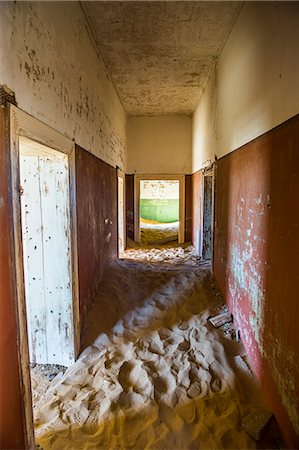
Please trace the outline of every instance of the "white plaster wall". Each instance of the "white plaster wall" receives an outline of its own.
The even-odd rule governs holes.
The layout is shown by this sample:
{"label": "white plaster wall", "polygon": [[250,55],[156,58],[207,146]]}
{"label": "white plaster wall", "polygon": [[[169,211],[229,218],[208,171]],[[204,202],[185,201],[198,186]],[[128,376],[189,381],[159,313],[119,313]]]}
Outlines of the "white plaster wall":
{"label": "white plaster wall", "polygon": [[15,92],[17,101],[20,108],[76,141],[79,145],[112,165],[125,169],[126,125],[126,116],[113,86],[109,79],[104,65],[96,50],[89,33],[85,17],[78,2],[0,2],[0,83],[5,84]]}
{"label": "white plaster wall", "polygon": [[209,81],[205,88],[201,99],[194,113],[193,117],[192,140],[192,171],[193,173],[208,165],[214,161],[215,154],[217,154],[217,129],[216,116],[217,90],[216,69],[214,66]]}
{"label": "white plaster wall", "polygon": [[[205,161],[214,157],[215,152],[219,158],[229,153],[299,113],[299,59],[298,54],[299,32],[299,8],[297,2],[249,2],[244,4],[240,14],[234,25],[220,57],[217,76],[217,81],[213,81],[213,75],[195,112],[193,119],[193,172],[201,168]],[[215,129],[217,140],[215,142]],[[216,153],[213,148],[218,148]]]}
{"label": "white plaster wall", "polygon": [[191,173],[192,165],[192,118],[186,115],[161,115],[159,116],[133,116],[128,118],[127,139],[127,173],[152,174],[186,174]]}
{"label": "white plaster wall", "polygon": [[299,32],[299,7],[297,2],[250,2],[245,4],[225,46],[219,62],[218,84],[219,88],[218,106],[219,128],[219,151],[218,156],[222,156],[237,148],[299,113],[299,59],[298,54]]}

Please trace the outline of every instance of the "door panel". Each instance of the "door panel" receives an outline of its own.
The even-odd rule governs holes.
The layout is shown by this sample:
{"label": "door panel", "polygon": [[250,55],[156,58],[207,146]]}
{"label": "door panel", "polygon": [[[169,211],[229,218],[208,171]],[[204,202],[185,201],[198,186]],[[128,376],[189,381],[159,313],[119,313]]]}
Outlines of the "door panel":
{"label": "door panel", "polygon": [[23,247],[25,287],[30,356],[30,362],[67,365],[73,362],[75,357],[73,331],[72,296],[70,227],[68,162],[67,156],[62,155],[36,155],[32,156],[24,155],[20,157],[20,179],[23,192],[21,199]]}
{"label": "door panel", "polygon": [[212,194],[213,196],[212,176],[204,176],[204,192],[203,215],[203,246],[202,255],[203,259],[211,259],[212,253],[212,213],[213,201]]}

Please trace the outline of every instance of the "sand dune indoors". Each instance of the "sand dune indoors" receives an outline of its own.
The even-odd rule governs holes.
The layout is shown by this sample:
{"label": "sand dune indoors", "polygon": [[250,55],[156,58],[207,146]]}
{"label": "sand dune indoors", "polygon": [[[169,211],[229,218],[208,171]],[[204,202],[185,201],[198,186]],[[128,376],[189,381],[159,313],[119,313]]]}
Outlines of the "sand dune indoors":
{"label": "sand dune indoors", "polygon": [[[217,309],[217,302],[211,291],[211,278],[208,267],[198,262],[191,249],[165,247],[164,249],[132,249],[125,254],[130,258],[117,261],[106,276],[100,292],[90,311],[84,334],[85,349],[76,363],[51,382],[43,385],[42,395],[37,395],[34,408],[36,442],[44,449],[200,449],[255,449],[255,443],[242,428],[242,420],[253,409],[263,407],[251,373],[236,363],[236,355],[242,352],[241,345],[227,339],[207,322],[207,317]],[[172,264],[167,263],[169,257],[176,254],[178,258],[172,258]]]}

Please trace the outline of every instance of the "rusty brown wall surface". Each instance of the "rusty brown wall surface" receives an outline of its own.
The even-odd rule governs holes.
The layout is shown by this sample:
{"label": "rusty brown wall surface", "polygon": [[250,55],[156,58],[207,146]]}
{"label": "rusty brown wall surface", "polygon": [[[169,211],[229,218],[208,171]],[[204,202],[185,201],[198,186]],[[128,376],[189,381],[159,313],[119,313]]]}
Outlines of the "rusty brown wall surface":
{"label": "rusty brown wall surface", "polygon": [[192,238],[192,175],[185,175],[185,242],[190,242]]}
{"label": "rusty brown wall surface", "polygon": [[201,201],[202,197],[201,190],[202,175],[200,171],[196,171],[192,176],[192,242],[199,255],[200,249],[201,214]]}
{"label": "rusty brown wall surface", "polygon": [[9,159],[8,132],[6,132],[5,117],[5,113],[4,109],[0,108],[0,166],[1,170],[0,183],[0,434],[0,448],[7,449],[24,449],[23,414],[23,404],[20,391],[19,369],[19,365],[17,341],[17,331],[15,301],[15,293],[13,263],[12,247],[11,243],[12,233],[12,228],[11,215],[12,209],[10,192],[9,187]]}
{"label": "rusty brown wall surface", "polygon": [[297,332],[299,317],[298,288],[299,282],[299,115],[217,161],[214,267],[214,274],[233,313],[256,374],[261,383],[269,403],[278,421],[288,446],[292,448],[299,448],[299,341]]}
{"label": "rusty brown wall surface", "polygon": [[109,266],[113,259],[117,257],[117,170],[78,146],[76,146],[76,201],[78,253],[80,313],[81,329],[84,322],[87,308],[95,295],[100,284],[103,273]]}
{"label": "rusty brown wall surface", "polygon": [[134,240],[134,175],[128,174],[127,173],[125,177],[126,195],[126,230],[127,238]]}

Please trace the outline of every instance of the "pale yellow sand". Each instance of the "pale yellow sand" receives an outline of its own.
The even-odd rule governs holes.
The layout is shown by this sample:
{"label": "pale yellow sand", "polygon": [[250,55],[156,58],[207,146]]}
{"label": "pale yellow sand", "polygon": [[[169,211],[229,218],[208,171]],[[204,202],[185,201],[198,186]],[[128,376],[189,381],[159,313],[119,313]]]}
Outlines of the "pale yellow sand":
{"label": "pale yellow sand", "polygon": [[157,223],[151,223],[148,221],[140,220],[141,243],[148,244],[156,243],[156,244],[174,241],[178,239],[178,232],[179,222],[161,224]]}
{"label": "pale yellow sand", "polygon": [[[35,430],[37,443],[43,448],[62,449],[233,449],[255,448],[255,444],[242,428],[242,417],[259,405],[257,391],[249,371],[239,370],[233,359],[238,352],[238,344],[226,340],[206,321],[215,306],[210,297],[208,267],[200,266],[192,248],[182,249],[178,247],[173,249],[143,251],[134,248],[125,254],[130,258],[115,263],[105,278],[99,296],[90,311],[83,341],[87,347],[75,364],[51,383],[38,379],[32,380],[35,387]],[[135,261],[139,256],[142,261],[148,259],[150,263]],[[171,255],[176,258],[168,264]]]}

